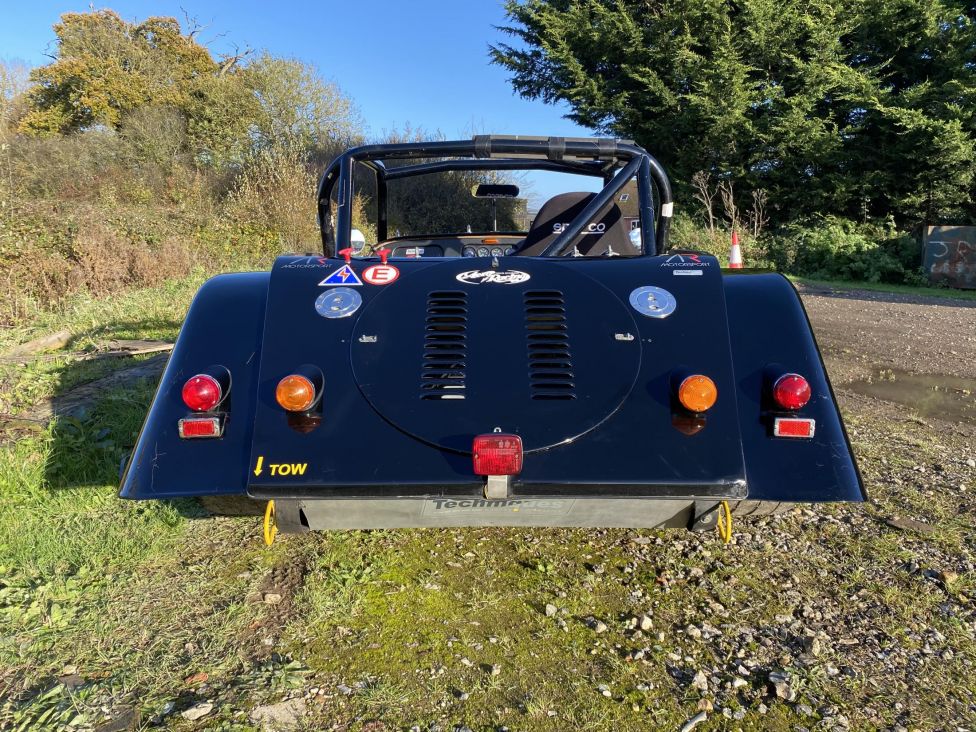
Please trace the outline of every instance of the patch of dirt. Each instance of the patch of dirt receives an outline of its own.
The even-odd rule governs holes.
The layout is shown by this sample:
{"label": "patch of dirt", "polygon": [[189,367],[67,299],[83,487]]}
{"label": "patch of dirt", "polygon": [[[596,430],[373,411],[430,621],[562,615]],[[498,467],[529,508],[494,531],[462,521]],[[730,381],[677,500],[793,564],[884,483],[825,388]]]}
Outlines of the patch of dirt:
{"label": "patch of dirt", "polygon": [[[313,554],[298,547],[299,551],[289,551],[282,561],[271,569],[262,580],[257,590],[248,596],[247,600],[252,603],[262,603],[268,606],[262,618],[252,623],[249,629],[253,634],[253,660],[262,661],[271,657],[284,629],[290,620],[297,615],[296,598],[312,568]],[[303,543],[304,537],[289,537],[289,541],[298,544]]]}

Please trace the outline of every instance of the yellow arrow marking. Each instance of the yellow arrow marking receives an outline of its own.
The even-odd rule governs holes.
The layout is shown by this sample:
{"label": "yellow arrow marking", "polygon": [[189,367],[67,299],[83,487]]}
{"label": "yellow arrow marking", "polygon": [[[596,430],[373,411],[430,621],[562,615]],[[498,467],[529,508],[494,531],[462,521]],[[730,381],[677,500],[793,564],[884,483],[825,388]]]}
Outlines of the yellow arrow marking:
{"label": "yellow arrow marking", "polygon": [[259,476],[262,472],[263,456],[259,456],[257,459],[257,463],[254,472],[255,476]]}

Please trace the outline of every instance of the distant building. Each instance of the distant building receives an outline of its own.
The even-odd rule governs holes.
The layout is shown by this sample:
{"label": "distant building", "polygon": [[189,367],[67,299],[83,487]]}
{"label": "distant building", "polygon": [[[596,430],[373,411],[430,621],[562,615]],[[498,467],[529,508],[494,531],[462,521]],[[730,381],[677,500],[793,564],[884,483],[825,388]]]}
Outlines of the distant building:
{"label": "distant building", "polygon": [[622,191],[617,194],[616,204],[620,209],[626,226],[628,231],[639,228],[640,226],[640,220],[637,187],[637,182],[635,178],[625,185]]}

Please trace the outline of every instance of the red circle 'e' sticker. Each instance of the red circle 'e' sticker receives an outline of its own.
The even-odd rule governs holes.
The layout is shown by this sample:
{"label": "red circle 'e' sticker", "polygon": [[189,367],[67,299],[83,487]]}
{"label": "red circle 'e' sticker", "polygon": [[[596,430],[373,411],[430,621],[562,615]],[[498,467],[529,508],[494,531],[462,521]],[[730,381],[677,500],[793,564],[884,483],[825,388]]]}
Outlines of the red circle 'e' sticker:
{"label": "red circle 'e' sticker", "polygon": [[365,269],[362,273],[362,277],[365,282],[374,285],[385,285],[394,282],[399,276],[399,270],[395,266],[383,264],[373,265]]}

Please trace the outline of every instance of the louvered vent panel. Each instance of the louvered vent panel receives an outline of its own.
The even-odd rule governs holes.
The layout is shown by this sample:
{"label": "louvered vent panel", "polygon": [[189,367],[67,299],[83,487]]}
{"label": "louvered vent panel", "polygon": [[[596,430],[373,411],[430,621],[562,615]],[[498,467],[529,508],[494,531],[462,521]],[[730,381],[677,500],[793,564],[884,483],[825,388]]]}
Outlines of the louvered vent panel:
{"label": "louvered vent panel", "polygon": [[525,314],[528,348],[528,363],[531,398],[535,400],[571,400],[576,398],[572,361],[566,322],[565,300],[561,291],[528,291],[524,294]]}
{"label": "louvered vent panel", "polygon": [[467,330],[467,294],[459,291],[438,291],[429,293],[427,301],[423,358],[421,374],[420,398],[426,400],[464,399],[466,384]]}

